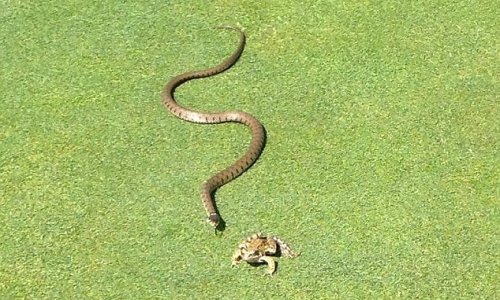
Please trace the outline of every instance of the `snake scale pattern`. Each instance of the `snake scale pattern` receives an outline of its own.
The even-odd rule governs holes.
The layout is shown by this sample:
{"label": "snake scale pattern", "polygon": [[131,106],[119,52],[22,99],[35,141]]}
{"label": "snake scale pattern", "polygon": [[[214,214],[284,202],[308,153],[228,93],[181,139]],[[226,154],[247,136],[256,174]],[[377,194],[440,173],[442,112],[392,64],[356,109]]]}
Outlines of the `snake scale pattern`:
{"label": "snake scale pattern", "polygon": [[174,97],[175,89],[187,81],[213,76],[223,72],[234,65],[241,55],[244,49],[246,37],[242,30],[229,26],[221,26],[215,28],[222,29],[226,29],[238,32],[240,37],[239,44],[236,50],[228,57],[219,64],[213,67],[204,70],[192,71],[181,74],[174,77],[168,82],[162,94],[162,98],[167,110],[179,118],[183,120],[195,123],[208,124],[214,124],[230,122],[234,122],[243,124],[249,127],[251,131],[252,137],[250,144],[246,152],[241,158],[225,169],[219,172],[204,182],[201,186],[201,198],[207,214],[207,222],[213,226],[217,231],[222,225],[222,219],[217,209],[213,196],[216,190],[234,179],[240,175],[253,165],[260,155],[264,147],[266,136],[264,127],[257,119],[248,113],[240,111],[234,111],[211,113],[198,111],[184,107],[178,104]]}

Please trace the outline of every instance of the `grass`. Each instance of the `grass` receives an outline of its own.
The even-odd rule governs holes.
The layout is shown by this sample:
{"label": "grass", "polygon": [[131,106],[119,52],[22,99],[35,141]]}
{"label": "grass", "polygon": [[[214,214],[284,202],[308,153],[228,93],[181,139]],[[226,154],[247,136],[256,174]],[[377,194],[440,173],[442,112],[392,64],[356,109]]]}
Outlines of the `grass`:
{"label": "grass", "polygon": [[[498,102],[498,10],[485,1],[343,1],[326,1],[305,5],[300,2],[271,1],[266,5],[243,1],[218,1],[211,6],[202,1],[169,3],[104,1],[52,1],[48,3],[4,1],[0,5],[0,94],[0,299],[190,299],[281,298],[302,299],[419,299],[493,299],[498,296],[499,107]],[[224,75],[188,83],[180,88],[176,97],[186,106],[215,111],[230,109],[250,111],[267,126],[268,144],[260,160],[248,173],[219,190],[216,197],[228,227],[222,236],[215,236],[203,220],[204,212],[198,196],[199,183],[243,154],[249,140],[248,131],[238,125],[204,126],[185,123],[164,112],[159,95],[168,78],[181,72],[214,65],[235,49],[237,36],[210,28],[221,23],[242,26],[248,34],[248,45],[238,64]],[[275,278],[261,276],[265,270],[244,265],[231,270],[229,258],[240,239],[257,230],[281,236],[303,254],[295,260],[282,260]]]}

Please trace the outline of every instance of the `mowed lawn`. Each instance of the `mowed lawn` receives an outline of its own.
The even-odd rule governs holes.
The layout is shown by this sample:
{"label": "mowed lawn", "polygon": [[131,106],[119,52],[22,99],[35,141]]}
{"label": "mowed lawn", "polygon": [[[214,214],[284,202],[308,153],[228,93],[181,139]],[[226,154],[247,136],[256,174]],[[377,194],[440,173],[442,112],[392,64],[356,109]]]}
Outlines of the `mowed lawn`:
{"label": "mowed lawn", "polygon": [[[26,1],[0,1],[0,273],[0,299],[497,299],[499,294],[499,104],[498,7],[486,1],[320,1],[268,1],[264,3],[245,1],[57,1],[44,2]],[[217,236],[206,222],[198,185],[242,155],[250,140],[249,131],[242,125],[195,125],[177,119],[163,108],[160,95],[168,79],[182,72],[214,66],[237,47],[238,37],[234,32],[212,29],[221,23],[242,27],[249,38],[242,58],[230,71],[215,77],[190,82],[179,88],[176,97],[183,105],[205,111],[242,110],[254,114],[266,127],[268,139],[265,151],[252,169],[217,192],[216,198],[227,228]],[[264,276],[265,267],[231,266],[230,257],[241,240],[257,231],[278,235],[302,255],[293,260],[279,258],[279,268],[273,277]]]}

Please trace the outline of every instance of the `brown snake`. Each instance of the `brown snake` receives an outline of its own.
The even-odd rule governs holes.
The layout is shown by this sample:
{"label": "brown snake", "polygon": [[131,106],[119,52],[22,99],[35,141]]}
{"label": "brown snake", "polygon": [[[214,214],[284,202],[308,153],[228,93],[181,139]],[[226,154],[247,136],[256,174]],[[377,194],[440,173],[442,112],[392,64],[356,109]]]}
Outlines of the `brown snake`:
{"label": "brown snake", "polygon": [[168,82],[162,94],[163,101],[168,111],[183,120],[195,123],[208,124],[213,124],[229,122],[234,122],[243,124],[248,126],[251,130],[252,138],[248,149],[243,156],[231,165],[213,176],[204,182],[201,186],[201,196],[207,215],[207,221],[216,229],[222,229],[219,227],[224,226],[213,197],[214,192],[219,188],[237,177],[247,170],[257,160],[263,149],[266,137],[265,130],[262,124],[254,117],[246,112],[238,111],[221,112],[215,113],[201,112],[186,108],[178,104],[174,98],[175,89],[184,83],[193,79],[203,78],[216,75],[228,69],[237,62],[243,51],[245,44],[246,36],[242,30],[228,26],[221,26],[215,28],[233,30],[240,33],[240,38],[239,45],[235,52],[219,64],[205,70],[192,71],[181,74],[174,77]]}

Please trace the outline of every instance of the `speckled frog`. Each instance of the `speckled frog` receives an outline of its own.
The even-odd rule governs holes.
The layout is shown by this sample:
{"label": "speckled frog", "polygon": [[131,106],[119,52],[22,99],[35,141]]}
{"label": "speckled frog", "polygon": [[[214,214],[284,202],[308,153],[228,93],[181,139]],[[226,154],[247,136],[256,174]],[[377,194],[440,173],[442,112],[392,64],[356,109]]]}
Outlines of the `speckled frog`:
{"label": "speckled frog", "polygon": [[293,258],[299,256],[282,240],[276,236],[267,237],[261,233],[256,233],[244,240],[237,248],[232,258],[232,266],[238,265],[242,260],[252,265],[268,264],[268,268],[265,273],[272,276],[276,269],[276,258],[282,255],[289,258]]}

